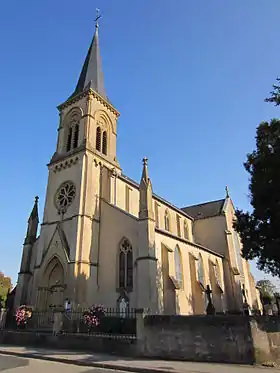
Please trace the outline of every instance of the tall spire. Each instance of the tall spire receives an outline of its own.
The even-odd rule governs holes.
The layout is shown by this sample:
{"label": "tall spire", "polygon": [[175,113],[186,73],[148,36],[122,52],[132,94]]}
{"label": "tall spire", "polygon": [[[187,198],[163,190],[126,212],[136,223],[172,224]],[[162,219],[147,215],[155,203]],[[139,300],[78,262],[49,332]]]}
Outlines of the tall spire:
{"label": "tall spire", "polygon": [[143,161],[143,168],[142,173],[141,182],[145,182],[146,186],[149,182],[148,171],[148,165],[147,167],[148,159],[148,158],[144,157],[142,163]]}
{"label": "tall spire", "polygon": [[151,181],[148,176],[148,159],[144,157],[143,162],[143,168],[142,175],[140,183],[139,192],[140,190],[139,209],[139,218],[141,219],[145,219],[149,218],[152,219],[154,218],[152,202],[152,186]]}
{"label": "tall spire", "polygon": [[34,205],[28,220],[28,227],[26,236],[25,240],[25,244],[27,244],[34,243],[36,239],[38,226],[39,221],[38,210],[38,203],[39,197],[36,196],[35,199]]}
{"label": "tall spire", "polygon": [[95,21],[95,31],[94,36],[84,63],[80,76],[75,90],[72,96],[81,93],[85,89],[91,88],[105,98],[107,98],[104,83],[104,78],[103,76],[101,59],[99,43],[99,37],[98,33],[99,29],[99,20],[101,17],[100,12],[97,8],[97,15]]}

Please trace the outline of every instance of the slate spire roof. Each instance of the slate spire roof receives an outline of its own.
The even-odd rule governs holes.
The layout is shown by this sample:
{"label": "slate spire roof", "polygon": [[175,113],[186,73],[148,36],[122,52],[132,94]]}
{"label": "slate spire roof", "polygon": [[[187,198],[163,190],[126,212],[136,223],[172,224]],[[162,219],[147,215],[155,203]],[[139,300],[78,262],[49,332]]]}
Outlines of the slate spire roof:
{"label": "slate spire roof", "polygon": [[104,83],[104,79],[102,69],[101,57],[99,43],[99,25],[96,21],[94,36],[88,51],[81,73],[75,90],[71,96],[72,97],[77,94],[81,93],[86,89],[92,88],[95,91],[100,94],[103,98],[107,99]]}

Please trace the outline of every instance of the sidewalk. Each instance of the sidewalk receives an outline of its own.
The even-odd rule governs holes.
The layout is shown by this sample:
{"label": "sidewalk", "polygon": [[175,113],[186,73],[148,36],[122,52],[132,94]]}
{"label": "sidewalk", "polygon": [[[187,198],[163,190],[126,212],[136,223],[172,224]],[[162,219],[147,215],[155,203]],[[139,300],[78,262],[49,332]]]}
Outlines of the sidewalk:
{"label": "sidewalk", "polygon": [[0,354],[18,356],[29,358],[45,360],[77,365],[118,370],[141,373],[224,373],[225,371],[228,373],[264,373],[268,372],[272,373],[276,372],[279,373],[279,369],[275,368],[269,368],[254,366],[226,364],[199,363],[189,362],[170,361],[158,360],[149,360],[117,357],[109,355],[97,354],[86,354],[69,351],[63,351],[47,349],[39,349],[26,347],[0,346]]}

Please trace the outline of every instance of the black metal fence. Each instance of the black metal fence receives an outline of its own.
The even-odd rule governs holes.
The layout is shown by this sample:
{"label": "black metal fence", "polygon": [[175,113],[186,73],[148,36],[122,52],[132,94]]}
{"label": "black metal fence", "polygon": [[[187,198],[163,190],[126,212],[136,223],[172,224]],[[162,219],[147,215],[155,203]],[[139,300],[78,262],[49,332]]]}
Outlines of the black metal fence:
{"label": "black metal fence", "polygon": [[7,317],[6,329],[15,329],[24,331],[45,332],[52,332],[56,316],[60,317],[61,329],[61,333],[66,334],[86,334],[104,336],[115,336],[131,338],[136,338],[136,319],[135,310],[133,309],[126,310],[125,314],[114,308],[108,308],[104,310],[103,314],[97,317],[94,323],[90,323],[86,316],[88,314],[88,310],[70,311],[64,311],[59,314],[49,310],[47,311],[32,311],[32,316],[23,323],[17,324],[15,315]]}

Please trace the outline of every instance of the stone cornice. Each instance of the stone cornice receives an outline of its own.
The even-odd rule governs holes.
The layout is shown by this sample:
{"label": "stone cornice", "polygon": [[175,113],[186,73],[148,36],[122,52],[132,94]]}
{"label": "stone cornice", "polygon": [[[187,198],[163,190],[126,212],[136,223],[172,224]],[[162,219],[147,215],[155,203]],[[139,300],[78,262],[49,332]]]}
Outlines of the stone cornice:
{"label": "stone cornice", "polygon": [[41,226],[57,224],[62,222],[69,221],[75,218],[80,217],[85,217],[93,221],[99,222],[99,219],[98,219],[87,214],[77,214],[73,215],[71,217],[65,218],[61,221],[62,220],[58,220],[50,222],[43,222],[41,225]]}
{"label": "stone cornice", "polygon": [[158,259],[156,257],[152,256],[144,256],[140,257],[137,257],[135,260],[136,263],[140,261],[145,260],[158,261]]}
{"label": "stone cornice", "polygon": [[56,107],[60,111],[72,105],[80,100],[85,97],[92,96],[115,115],[118,117],[120,116],[120,113],[116,110],[112,104],[111,104],[100,95],[92,89],[90,87],[90,89],[83,92],[74,96],[66,101],[66,102]]}
{"label": "stone cornice", "polygon": [[107,163],[121,171],[120,165],[119,165],[118,161],[113,161],[104,156],[99,152],[98,152],[89,144],[83,144],[78,147],[70,152],[58,153],[54,153],[50,161],[47,165],[49,168],[53,168],[53,166],[57,164],[57,168],[56,171],[66,168],[70,167],[77,163],[79,159],[78,155],[82,153],[84,155],[87,151],[96,157],[95,160],[98,165],[102,160],[106,167],[106,162]]}

